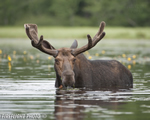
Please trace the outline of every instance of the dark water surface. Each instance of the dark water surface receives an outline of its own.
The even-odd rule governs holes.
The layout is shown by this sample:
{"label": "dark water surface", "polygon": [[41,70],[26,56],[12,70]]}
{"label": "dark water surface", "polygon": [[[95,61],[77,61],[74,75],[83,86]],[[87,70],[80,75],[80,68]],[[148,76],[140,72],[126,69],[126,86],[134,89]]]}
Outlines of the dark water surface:
{"label": "dark water surface", "polygon": [[[117,90],[119,91],[111,90],[99,90],[95,91],[90,89],[78,89],[58,90],[54,87],[55,79],[55,74],[53,66],[54,61],[52,57],[50,57],[31,47],[30,41],[25,39],[26,40],[0,39],[0,107],[0,119],[6,119],[4,120],[15,119],[21,120],[23,119],[30,120],[34,119],[45,120],[53,119],[60,120],[125,120],[150,120],[150,40],[108,40],[106,39],[102,41],[94,48],[88,52],[85,53],[88,59],[115,59],[121,62],[133,73],[134,81],[133,89],[129,90]],[[53,45],[57,48],[62,47],[67,47],[71,46],[72,40],[51,40]],[[88,40],[79,40],[79,44],[80,46],[86,43]]]}

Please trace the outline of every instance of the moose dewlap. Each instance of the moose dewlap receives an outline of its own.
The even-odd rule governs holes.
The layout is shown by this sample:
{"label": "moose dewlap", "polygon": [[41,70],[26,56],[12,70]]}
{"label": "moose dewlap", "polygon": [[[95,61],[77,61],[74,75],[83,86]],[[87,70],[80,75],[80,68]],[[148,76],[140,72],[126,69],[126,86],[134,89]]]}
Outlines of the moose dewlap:
{"label": "moose dewlap", "polygon": [[99,88],[97,89],[104,88],[132,88],[133,86],[133,80],[131,72],[124,66],[119,62],[115,60],[88,60],[82,53],[90,49],[96,45],[105,35],[105,32],[103,32],[105,26],[105,22],[101,22],[99,29],[96,35],[92,39],[90,35],[88,34],[87,36],[88,40],[88,44],[80,48],[77,48],[78,44],[76,40],[73,43],[70,48],[65,48],[55,49],[48,41],[44,40],[42,35],[39,40],[38,38],[38,34],[37,25],[35,24],[26,24],[24,25],[26,32],[27,35],[31,41],[33,47],[34,47],[45,53],[50,55],[54,57],[55,58],[55,62],[54,66],[56,73],[56,77],[55,86],[59,88],[71,86],[72,87],[80,88],[84,87],[89,88]]}

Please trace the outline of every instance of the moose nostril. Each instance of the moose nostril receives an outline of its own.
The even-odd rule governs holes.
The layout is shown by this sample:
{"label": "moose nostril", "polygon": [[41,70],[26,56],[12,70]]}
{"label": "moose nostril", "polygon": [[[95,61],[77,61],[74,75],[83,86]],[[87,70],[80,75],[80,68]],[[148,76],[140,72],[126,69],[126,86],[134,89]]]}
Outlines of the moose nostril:
{"label": "moose nostril", "polygon": [[65,87],[69,87],[67,86],[73,87],[75,85],[75,81],[73,76],[65,76],[62,81],[62,85]]}

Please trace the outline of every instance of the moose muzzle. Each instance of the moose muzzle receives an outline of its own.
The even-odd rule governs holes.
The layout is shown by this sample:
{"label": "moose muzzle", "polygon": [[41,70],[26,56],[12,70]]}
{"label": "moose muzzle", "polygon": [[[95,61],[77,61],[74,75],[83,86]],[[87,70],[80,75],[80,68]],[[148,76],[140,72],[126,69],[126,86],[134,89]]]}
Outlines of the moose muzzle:
{"label": "moose muzzle", "polygon": [[74,72],[71,70],[68,71],[67,69],[66,71],[62,72],[62,85],[65,87],[73,87],[75,84]]}

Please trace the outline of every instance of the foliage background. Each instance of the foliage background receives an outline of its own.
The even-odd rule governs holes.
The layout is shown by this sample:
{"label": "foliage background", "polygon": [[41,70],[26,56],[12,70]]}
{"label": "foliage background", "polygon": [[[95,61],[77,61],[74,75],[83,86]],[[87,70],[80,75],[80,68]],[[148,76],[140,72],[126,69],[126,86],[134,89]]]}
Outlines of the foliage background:
{"label": "foliage background", "polygon": [[104,21],[106,22],[108,26],[125,26],[129,27],[142,26],[150,26],[150,14],[149,16],[150,10],[150,1],[148,0],[0,0],[0,26],[4,26],[15,25],[19,26],[27,22],[28,23],[35,23],[42,26],[98,26],[100,21]]}

